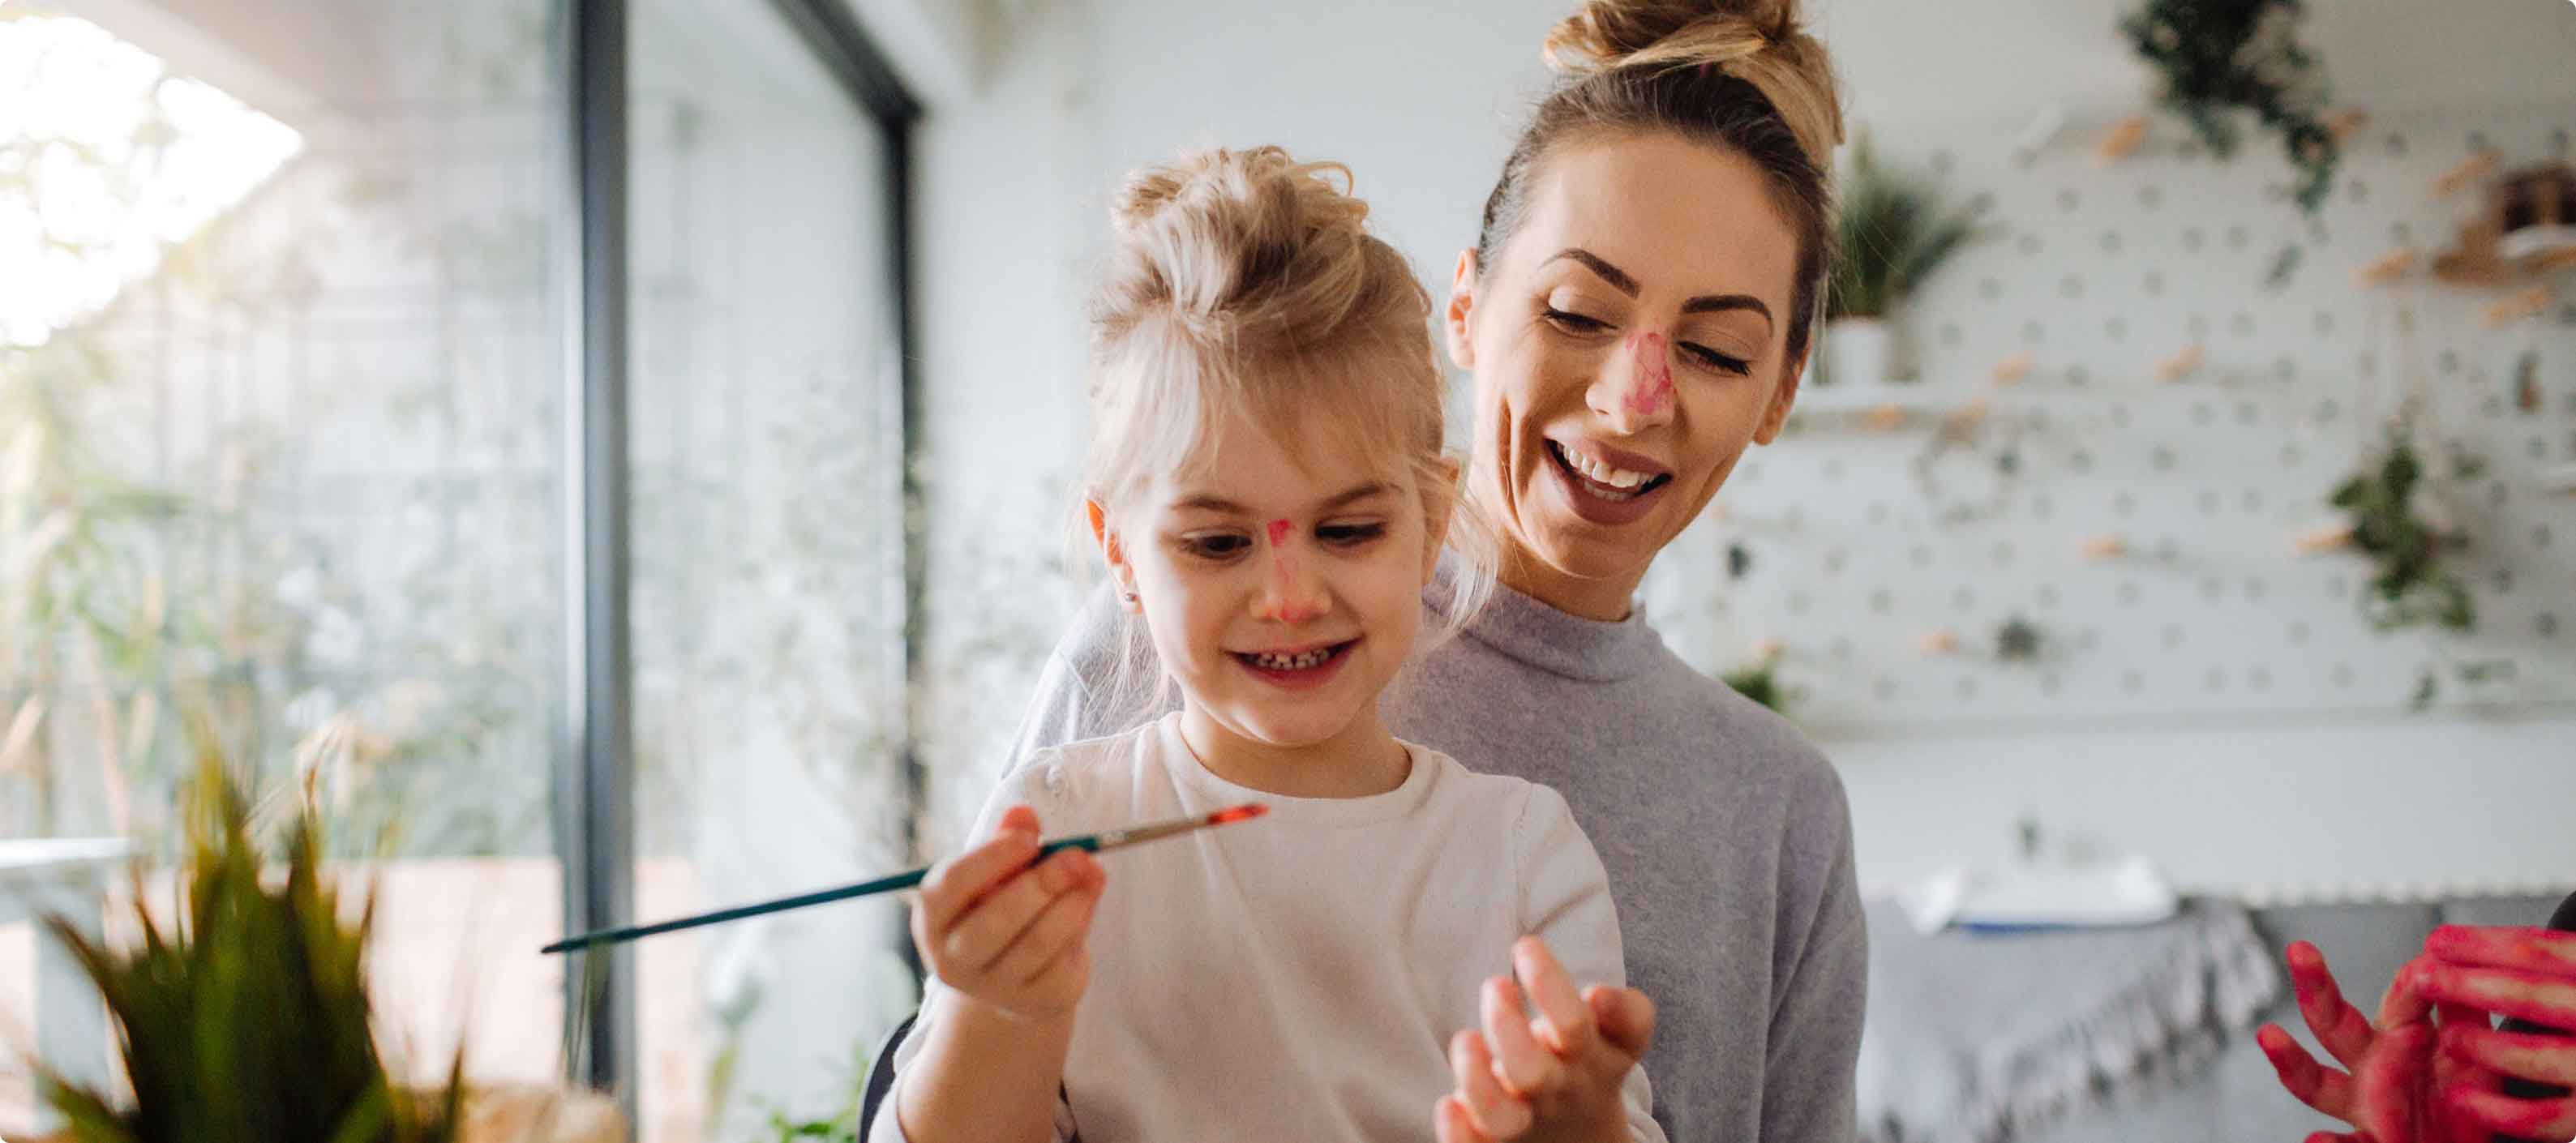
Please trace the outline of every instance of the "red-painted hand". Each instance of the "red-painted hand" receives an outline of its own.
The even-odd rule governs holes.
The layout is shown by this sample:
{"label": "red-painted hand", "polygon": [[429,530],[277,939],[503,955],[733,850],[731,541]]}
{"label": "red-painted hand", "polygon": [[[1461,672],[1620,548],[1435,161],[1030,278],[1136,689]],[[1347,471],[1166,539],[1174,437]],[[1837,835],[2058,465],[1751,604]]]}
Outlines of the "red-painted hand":
{"label": "red-painted hand", "polygon": [[[2563,1094],[2534,1096],[2501,1091],[2508,1078],[2564,1088],[2576,1085],[2576,1040],[2548,1034],[2551,1029],[2576,1035],[2576,935],[2545,930],[2446,926],[2427,939],[2427,952],[2399,971],[2375,1025],[2344,999],[2320,953],[2304,941],[2290,946],[2288,960],[2301,1014],[2322,1045],[2349,1073],[2321,1066],[2276,1024],[2258,1030],[2257,1039],[2289,1092],[2308,1106],[2356,1127],[2357,1133],[2317,1132],[2307,1143],[2487,1143],[2492,1133],[2559,1143],[2576,1137],[2576,1101]],[[2490,1012],[2527,1021],[2540,1031],[2495,1031]]]}

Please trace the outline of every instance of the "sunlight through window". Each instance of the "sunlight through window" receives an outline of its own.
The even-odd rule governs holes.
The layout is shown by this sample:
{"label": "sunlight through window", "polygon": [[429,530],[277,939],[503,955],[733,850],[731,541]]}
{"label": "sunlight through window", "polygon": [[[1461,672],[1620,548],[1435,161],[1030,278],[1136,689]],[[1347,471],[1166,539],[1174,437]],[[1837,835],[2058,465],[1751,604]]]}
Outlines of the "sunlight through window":
{"label": "sunlight through window", "polygon": [[156,272],[170,247],[184,242],[253,193],[304,147],[301,134],[206,83],[174,75],[162,60],[86,21],[0,0],[0,89],[0,344],[32,346],[112,301],[121,289]]}

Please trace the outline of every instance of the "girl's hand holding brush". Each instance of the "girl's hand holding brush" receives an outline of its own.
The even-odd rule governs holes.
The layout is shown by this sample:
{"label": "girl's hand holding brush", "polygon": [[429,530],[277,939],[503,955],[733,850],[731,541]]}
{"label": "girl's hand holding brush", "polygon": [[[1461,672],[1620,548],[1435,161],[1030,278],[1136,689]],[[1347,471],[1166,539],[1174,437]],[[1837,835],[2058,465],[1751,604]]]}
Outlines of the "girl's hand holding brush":
{"label": "girl's hand holding brush", "polygon": [[1080,849],[1062,849],[1032,864],[1040,848],[1039,822],[1033,810],[1017,805],[1004,812],[993,835],[977,846],[935,866],[920,887],[921,907],[913,911],[913,937],[926,966],[963,1001],[1020,1021],[1069,1016],[1085,989],[1089,970],[1086,943],[1093,912],[1106,883],[1105,871],[1093,855]]}
{"label": "girl's hand holding brush", "polygon": [[936,998],[939,1017],[928,1020],[920,1058],[899,1074],[893,1101],[903,1136],[917,1143],[1038,1143],[1050,1137],[1057,1095],[1072,1034],[1073,1013],[1088,983],[1087,935],[1106,877],[1092,853],[1070,847],[1040,858],[1039,821],[1033,809],[1015,805],[1005,811],[983,843],[933,867],[920,885],[920,906],[913,911],[913,936],[924,962],[948,991]]}

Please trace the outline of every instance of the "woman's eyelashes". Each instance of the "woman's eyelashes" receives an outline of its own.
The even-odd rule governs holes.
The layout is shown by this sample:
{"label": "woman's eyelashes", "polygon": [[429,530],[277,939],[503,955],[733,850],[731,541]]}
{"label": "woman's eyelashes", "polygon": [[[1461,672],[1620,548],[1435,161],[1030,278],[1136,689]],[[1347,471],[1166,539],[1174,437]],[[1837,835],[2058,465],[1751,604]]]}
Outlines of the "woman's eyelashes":
{"label": "woman's eyelashes", "polygon": [[1675,347],[1684,357],[1703,367],[1739,376],[1750,373],[1750,360],[1728,355],[1693,342],[1681,342]]}
{"label": "woman's eyelashes", "polygon": [[1608,322],[1572,311],[1558,308],[1552,305],[1546,305],[1541,308],[1544,320],[1562,332],[1578,336],[1594,336],[1612,331]]}
{"label": "woman's eyelashes", "polygon": [[[1589,340],[1615,333],[1617,327],[1608,321],[1551,305],[1542,305],[1542,319],[1562,333]],[[1675,351],[1688,363],[1703,368],[1738,376],[1749,375],[1751,363],[1748,359],[1734,356],[1695,342],[1675,342]]]}

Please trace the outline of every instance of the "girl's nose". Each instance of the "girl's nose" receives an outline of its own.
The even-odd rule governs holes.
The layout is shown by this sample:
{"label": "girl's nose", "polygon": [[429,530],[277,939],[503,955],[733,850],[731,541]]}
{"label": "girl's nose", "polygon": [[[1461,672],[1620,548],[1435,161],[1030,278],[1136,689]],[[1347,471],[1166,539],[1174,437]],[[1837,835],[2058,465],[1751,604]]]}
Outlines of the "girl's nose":
{"label": "girl's nose", "polygon": [[1269,576],[1256,602],[1259,618],[1291,625],[1307,623],[1328,613],[1330,609],[1329,596],[1298,548],[1293,527],[1287,520],[1277,520],[1268,526]]}
{"label": "girl's nose", "polygon": [[1623,341],[1613,360],[1606,363],[1586,395],[1588,404],[1616,432],[1627,436],[1671,420],[1677,396],[1671,374],[1669,344],[1660,332],[1637,331]]}

